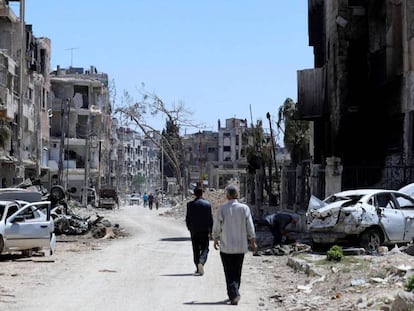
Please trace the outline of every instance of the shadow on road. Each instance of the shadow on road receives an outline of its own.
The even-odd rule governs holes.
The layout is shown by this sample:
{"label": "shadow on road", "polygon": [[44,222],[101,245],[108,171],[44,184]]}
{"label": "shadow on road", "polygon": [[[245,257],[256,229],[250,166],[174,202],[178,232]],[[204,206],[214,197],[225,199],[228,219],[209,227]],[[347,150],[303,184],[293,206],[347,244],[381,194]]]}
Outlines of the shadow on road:
{"label": "shadow on road", "polygon": [[194,301],[182,303],[185,305],[225,305],[229,304],[229,300],[221,300],[223,301],[211,302],[200,302]]}
{"label": "shadow on road", "polygon": [[189,237],[173,237],[169,238],[164,238],[159,240],[162,241],[167,241],[174,242],[187,241],[191,241],[191,238]]}
{"label": "shadow on road", "polygon": [[33,261],[33,258],[37,258],[42,257],[44,258],[44,254],[39,254],[35,253],[30,256],[25,255],[21,254],[17,254],[12,253],[14,254],[6,254],[0,255],[0,262],[3,261],[13,261],[20,262],[29,261]]}
{"label": "shadow on road", "polygon": [[160,276],[170,276],[172,277],[177,276],[181,277],[186,276],[194,276],[194,274],[192,273],[188,273],[184,274],[165,274]]}

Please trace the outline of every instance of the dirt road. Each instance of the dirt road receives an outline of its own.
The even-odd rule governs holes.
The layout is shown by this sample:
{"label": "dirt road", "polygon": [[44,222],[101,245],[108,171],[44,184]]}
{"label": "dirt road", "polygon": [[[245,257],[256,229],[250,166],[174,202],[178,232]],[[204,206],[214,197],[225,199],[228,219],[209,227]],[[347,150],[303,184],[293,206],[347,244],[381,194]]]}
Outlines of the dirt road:
{"label": "dirt road", "polygon": [[[211,243],[209,258],[205,268],[205,276],[193,276],[195,268],[192,262],[191,242],[183,221],[161,216],[163,208],[158,211],[134,206],[106,212],[106,216],[114,223],[117,223],[129,233],[127,237],[107,241],[89,239],[85,239],[83,243],[75,242],[58,242],[55,255],[22,260],[21,261],[2,259],[0,263],[1,271],[0,296],[0,310],[81,310],[97,310],[104,311],[123,310],[234,310],[235,306],[228,305],[223,301],[227,299],[224,276],[218,252],[214,250]],[[253,266],[249,264],[254,258],[250,252],[246,256],[241,288],[241,299],[237,310],[270,310],[263,298],[263,289],[266,285],[263,274],[257,272]]]}

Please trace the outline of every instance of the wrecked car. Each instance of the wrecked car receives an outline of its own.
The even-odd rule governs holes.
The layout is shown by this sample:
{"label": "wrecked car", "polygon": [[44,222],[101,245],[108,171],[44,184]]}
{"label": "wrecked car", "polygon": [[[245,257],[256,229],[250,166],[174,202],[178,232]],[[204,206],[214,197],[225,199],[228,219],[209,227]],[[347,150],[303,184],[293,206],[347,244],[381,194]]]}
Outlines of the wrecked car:
{"label": "wrecked car", "polygon": [[99,200],[98,207],[101,208],[111,209],[115,209],[119,203],[118,199],[118,195],[115,189],[109,188],[104,188],[99,190]]}
{"label": "wrecked car", "polygon": [[377,189],[351,190],[336,193],[321,201],[313,195],[310,200],[306,216],[307,227],[311,234],[313,245],[318,246],[329,244],[356,244],[371,252],[376,250],[381,245],[387,246],[408,243],[414,239],[414,198],[400,191]]}
{"label": "wrecked car", "polygon": [[6,201],[2,200],[0,204],[0,254],[20,251],[25,255],[31,255],[31,251],[38,251],[42,249],[49,249],[52,255],[55,248],[56,240],[54,232],[54,222],[50,215],[50,201],[44,201],[31,203],[20,201]]}

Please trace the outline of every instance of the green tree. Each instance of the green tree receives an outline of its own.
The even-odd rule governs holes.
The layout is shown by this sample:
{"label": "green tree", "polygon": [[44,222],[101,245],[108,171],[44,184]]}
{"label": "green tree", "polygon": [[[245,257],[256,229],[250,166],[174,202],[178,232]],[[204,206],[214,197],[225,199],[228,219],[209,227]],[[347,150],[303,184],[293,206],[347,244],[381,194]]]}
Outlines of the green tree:
{"label": "green tree", "polygon": [[[288,97],[279,109],[277,127],[284,133],[284,144],[289,152],[291,157],[291,164],[294,166],[304,160],[309,159],[309,121],[299,119],[299,114],[295,102]],[[282,128],[284,123],[284,129]]]}
{"label": "green tree", "polygon": [[133,178],[131,183],[134,188],[135,189],[140,190],[142,185],[144,185],[146,181],[146,180],[145,176],[139,175],[135,175]]}

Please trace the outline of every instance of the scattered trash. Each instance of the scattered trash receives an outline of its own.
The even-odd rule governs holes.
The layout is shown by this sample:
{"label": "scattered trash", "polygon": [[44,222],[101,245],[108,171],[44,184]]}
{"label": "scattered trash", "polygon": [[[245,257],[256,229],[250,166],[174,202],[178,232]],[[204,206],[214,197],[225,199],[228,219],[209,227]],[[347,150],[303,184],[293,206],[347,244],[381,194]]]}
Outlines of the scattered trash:
{"label": "scattered trash", "polygon": [[365,284],[367,282],[363,279],[355,279],[351,281],[351,286],[356,286]]}

